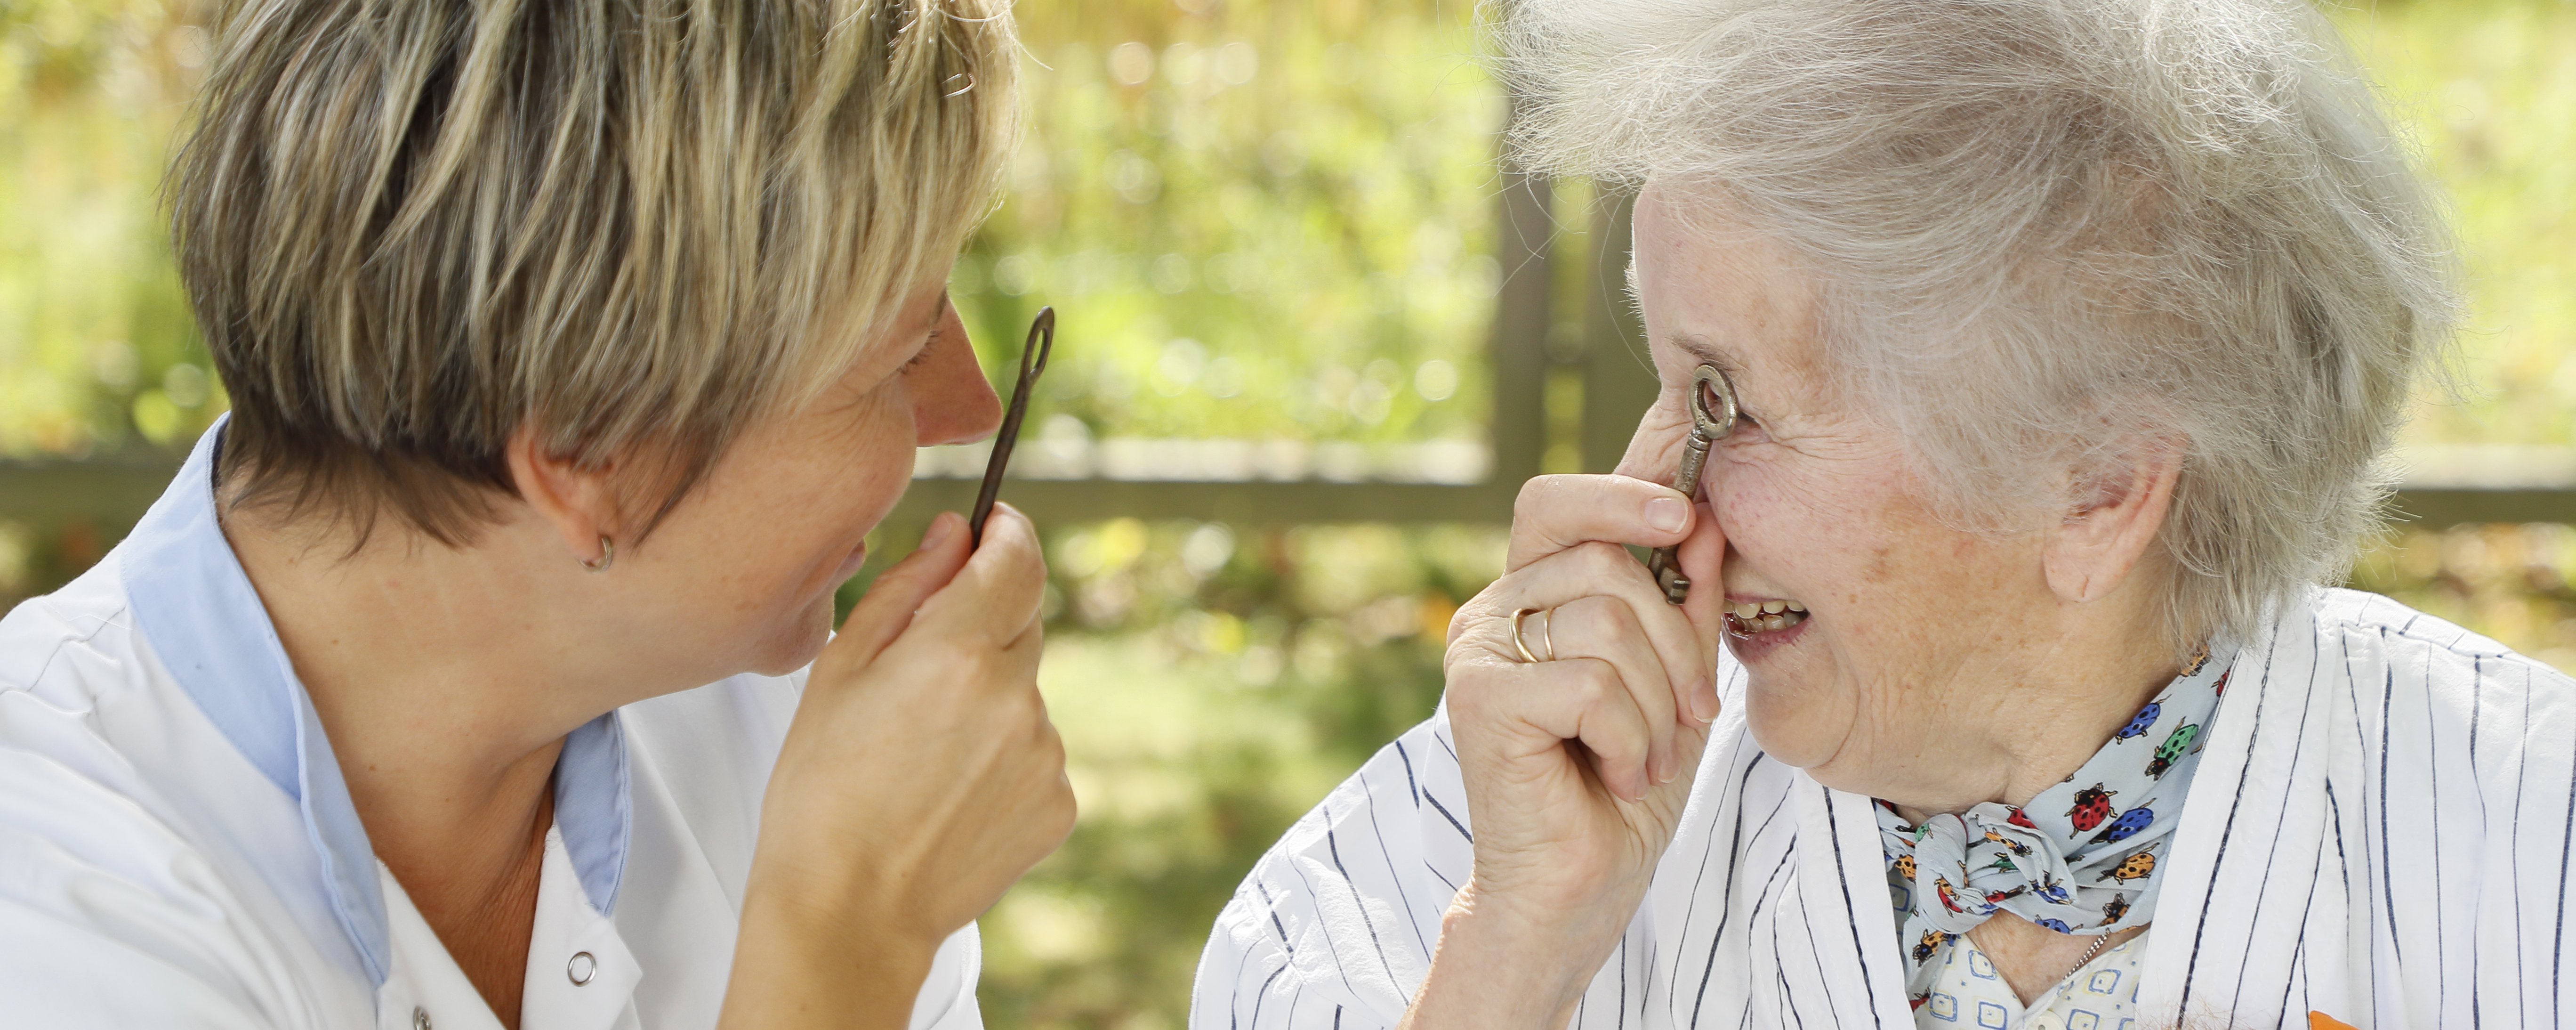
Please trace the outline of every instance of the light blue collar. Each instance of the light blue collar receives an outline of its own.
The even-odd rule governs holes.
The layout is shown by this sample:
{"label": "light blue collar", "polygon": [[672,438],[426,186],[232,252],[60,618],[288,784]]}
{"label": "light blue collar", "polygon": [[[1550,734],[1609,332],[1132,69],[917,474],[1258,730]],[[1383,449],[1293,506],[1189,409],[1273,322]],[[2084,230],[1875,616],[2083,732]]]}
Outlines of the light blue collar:
{"label": "light blue collar", "polygon": [[[374,856],[326,735],[255,590],[220,529],[213,493],[214,471],[228,417],[203,435],[172,484],[119,547],[124,583],[138,627],[179,684],[243,755],[300,806],[308,838],[319,856],[332,909],[379,987],[389,966],[389,934]],[[555,771],[555,821],[589,901],[601,914],[612,914],[632,829],[628,757],[619,716],[614,710],[569,733]]]}

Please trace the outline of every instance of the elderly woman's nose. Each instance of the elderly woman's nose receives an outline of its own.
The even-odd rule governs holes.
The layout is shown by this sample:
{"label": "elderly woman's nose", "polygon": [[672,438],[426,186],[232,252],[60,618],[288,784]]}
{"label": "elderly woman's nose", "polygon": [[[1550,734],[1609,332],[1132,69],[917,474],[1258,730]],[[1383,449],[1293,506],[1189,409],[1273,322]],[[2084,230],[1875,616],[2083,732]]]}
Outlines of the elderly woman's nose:
{"label": "elderly woman's nose", "polygon": [[927,446],[968,442],[992,434],[1000,422],[1002,403],[979,366],[967,331],[954,308],[947,308],[926,358],[908,373],[918,445]]}

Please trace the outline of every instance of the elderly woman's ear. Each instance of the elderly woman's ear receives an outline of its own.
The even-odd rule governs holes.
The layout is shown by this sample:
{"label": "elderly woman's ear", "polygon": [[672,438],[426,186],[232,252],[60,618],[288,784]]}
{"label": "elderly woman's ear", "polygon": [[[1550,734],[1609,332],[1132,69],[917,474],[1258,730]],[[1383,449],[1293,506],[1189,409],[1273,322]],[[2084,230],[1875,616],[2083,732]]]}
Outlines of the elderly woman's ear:
{"label": "elderly woman's ear", "polygon": [[2080,479],[2062,519],[2049,529],[2042,557],[2047,582],[2053,593],[2066,602],[2084,603],[2105,597],[2126,582],[2153,544],[2169,512],[2180,469],[2180,449],[2161,441],[2134,448],[2125,461],[2099,475]]}

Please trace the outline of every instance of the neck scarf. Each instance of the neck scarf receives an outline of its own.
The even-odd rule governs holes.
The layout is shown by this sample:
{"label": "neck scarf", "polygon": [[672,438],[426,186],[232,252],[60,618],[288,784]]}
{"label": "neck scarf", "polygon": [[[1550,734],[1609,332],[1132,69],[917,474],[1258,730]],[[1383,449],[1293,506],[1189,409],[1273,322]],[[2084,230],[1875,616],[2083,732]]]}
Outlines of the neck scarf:
{"label": "neck scarf", "polygon": [[2215,662],[2205,648],[2171,684],[2120,728],[2077,772],[2020,807],[1984,802],[1958,814],[1937,815],[1912,826],[1884,800],[1877,807],[1910,993],[1918,1006],[1940,964],[1932,960],[1955,939],[1999,912],[2009,912],[2063,934],[2102,935],[2149,922],[2159,890],[2157,868],[2175,827],[2200,751],[2198,744],[2225,690],[2232,653]]}

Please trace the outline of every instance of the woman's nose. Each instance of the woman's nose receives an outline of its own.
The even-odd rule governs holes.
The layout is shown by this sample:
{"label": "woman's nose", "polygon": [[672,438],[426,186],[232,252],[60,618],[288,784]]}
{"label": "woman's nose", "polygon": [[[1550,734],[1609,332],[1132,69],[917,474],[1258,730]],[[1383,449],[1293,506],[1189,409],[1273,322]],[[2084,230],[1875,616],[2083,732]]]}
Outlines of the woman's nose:
{"label": "woman's nose", "polygon": [[979,366],[966,329],[953,306],[943,305],[940,326],[924,360],[907,374],[919,446],[961,443],[983,438],[996,430],[1001,414],[1001,402]]}

